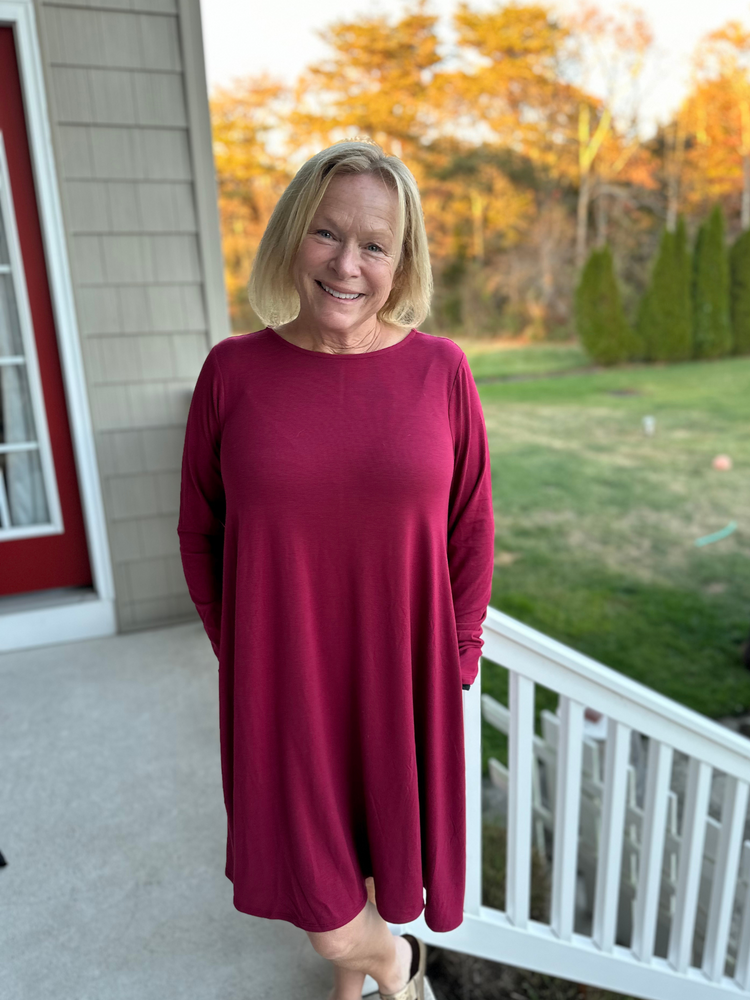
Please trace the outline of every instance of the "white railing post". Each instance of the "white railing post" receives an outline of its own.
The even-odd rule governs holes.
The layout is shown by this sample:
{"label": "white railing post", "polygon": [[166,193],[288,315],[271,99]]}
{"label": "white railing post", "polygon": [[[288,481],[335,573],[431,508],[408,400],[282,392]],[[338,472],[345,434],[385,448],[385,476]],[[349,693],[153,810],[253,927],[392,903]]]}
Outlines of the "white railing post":
{"label": "white railing post", "polygon": [[597,868],[592,937],[597,946],[604,952],[612,952],[615,941],[623,844],[623,838],[631,728],[609,717],[607,727],[605,778]]}
{"label": "white railing post", "polygon": [[558,740],[554,832],[552,896],[551,901],[551,928],[563,940],[570,940],[573,934],[575,911],[575,898],[577,882],[577,866],[583,736],[584,705],[560,695],[560,727]]}
{"label": "white railing post", "polygon": [[669,791],[673,754],[672,748],[659,741],[651,739],[649,745],[647,778],[641,839],[639,867],[632,940],[632,949],[637,958],[644,962],[650,962],[653,958],[661,881]]}
{"label": "white railing post", "polygon": [[750,840],[744,843],[741,859],[741,871],[744,867],[746,882],[746,888],[738,940],[737,956],[735,968],[735,981],[741,989],[750,990]]}
{"label": "white railing post", "polygon": [[530,908],[532,785],[534,714],[534,682],[513,670],[509,672],[510,701],[509,778],[507,844],[506,911],[509,920],[519,929],[527,928]]}
{"label": "white railing post", "polygon": [[669,940],[668,961],[677,972],[684,974],[691,962],[693,941],[705,841],[707,812],[710,794],[712,767],[695,758],[690,758],[688,770],[674,911]]}
{"label": "white railing post", "polygon": [[719,982],[723,976],[737,876],[737,872],[748,799],[748,784],[732,776],[726,775],[719,842],[712,883],[711,895],[702,966],[703,972],[714,982]]}
{"label": "white railing post", "polygon": [[[474,691],[466,698],[469,879],[466,894],[466,927],[429,940],[441,946],[647,1000],[717,1000],[729,996],[750,998],[750,850],[741,840],[750,788],[750,745],[736,733],[490,607],[483,628],[485,658],[509,671],[509,709],[481,694],[477,714],[471,710]],[[481,718],[509,735],[509,768],[491,761],[491,780],[508,795],[507,886],[505,913],[481,904],[481,829],[478,737]],[[530,919],[532,833],[535,822],[537,845],[554,836],[554,864],[550,920]],[[595,886],[591,934],[575,934],[575,877],[579,863]],[[629,764],[632,733],[642,734],[650,743],[644,803],[635,802],[634,769]],[[604,776],[598,765],[599,747],[585,738],[584,706],[590,706],[607,718]],[[670,789],[671,765],[677,752],[688,762],[684,815],[679,832],[676,814],[677,792]],[[560,694],[559,717],[542,712],[542,735],[534,734],[536,684]],[[726,774],[727,783],[721,823],[708,816],[712,773]],[[618,920],[633,903],[632,948],[617,945]],[[671,923],[667,961],[654,953],[667,919]],[[737,955],[731,979],[723,974],[728,952]],[[693,962],[695,936],[706,940],[702,957]],[[738,928],[732,919],[735,899],[742,905]],[[704,905],[702,889],[711,878],[711,900]],[[667,914],[661,892],[674,889]],[[541,785],[535,766],[552,783]]]}
{"label": "white railing post", "polygon": [[463,691],[464,732],[465,738],[466,836],[466,879],[464,912],[479,916],[482,898],[482,795],[481,712],[481,675],[482,661],[480,657],[477,677],[468,691]]}

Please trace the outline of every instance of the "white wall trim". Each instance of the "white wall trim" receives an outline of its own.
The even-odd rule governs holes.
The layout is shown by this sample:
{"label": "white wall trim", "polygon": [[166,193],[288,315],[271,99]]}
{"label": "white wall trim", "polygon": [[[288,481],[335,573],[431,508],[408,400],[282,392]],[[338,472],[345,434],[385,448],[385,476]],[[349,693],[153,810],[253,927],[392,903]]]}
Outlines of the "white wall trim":
{"label": "white wall trim", "polygon": [[183,72],[188,118],[188,124],[198,225],[198,236],[203,264],[204,290],[207,314],[209,347],[228,337],[231,332],[224,279],[223,260],[216,180],[205,68],[200,6],[199,0],[179,0],[179,16],[180,34],[183,57]]}
{"label": "white wall trim", "polygon": [[[56,331],[94,588],[95,597],[85,615],[79,615],[82,629],[87,619],[91,627],[90,635],[114,634],[116,630],[114,611],[114,582],[82,355],[56,170],[37,26],[32,0],[0,0],[0,23],[10,24],[14,30],[29,142]],[[62,620],[72,612],[67,606],[56,616],[49,611],[25,613],[25,625],[30,627],[32,618],[40,614],[39,625],[60,636],[49,641],[68,641],[86,637],[82,634],[70,635]],[[34,644],[40,644],[38,632]]]}
{"label": "white wall trim", "polygon": [[40,592],[38,604],[29,595],[27,608],[0,612],[0,653],[114,635],[117,630],[114,602],[101,599],[94,593],[76,600],[63,596],[58,604],[50,604],[45,599],[44,592]]}

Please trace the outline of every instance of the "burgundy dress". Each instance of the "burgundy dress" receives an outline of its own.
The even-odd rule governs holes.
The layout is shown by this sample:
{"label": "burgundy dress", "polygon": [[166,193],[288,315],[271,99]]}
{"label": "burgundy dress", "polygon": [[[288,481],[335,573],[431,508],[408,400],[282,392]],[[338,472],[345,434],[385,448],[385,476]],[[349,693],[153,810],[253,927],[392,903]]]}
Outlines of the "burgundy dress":
{"label": "burgundy dress", "polygon": [[218,660],[219,714],[223,792],[228,821],[226,868],[236,909],[256,916],[283,919],[310,932],[330,931],[352,920],[368,901],[364,878],[374,876],[379,913],[390,923],[408,923],[425,911],[425,922],[434,931],[447,932],[462,923],[465,886],[465,784],[462,686],[476,678],[493,572],[494,528],[488,443],[480,400],[465,354],[455,342],[412,329],[403,341],[377,351],[342,355],[302,349],[269,329],[227,338],[211,348],[197,380],[188,416],[183,458],[178,533],[186,582]]}

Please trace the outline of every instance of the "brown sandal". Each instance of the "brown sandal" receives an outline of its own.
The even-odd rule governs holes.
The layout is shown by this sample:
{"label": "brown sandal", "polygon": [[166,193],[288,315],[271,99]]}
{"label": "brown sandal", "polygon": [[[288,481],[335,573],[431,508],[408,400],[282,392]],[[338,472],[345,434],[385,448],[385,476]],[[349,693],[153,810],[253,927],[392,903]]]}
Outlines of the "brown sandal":
{"label": "brown sandal", "polygon": [[378,992],[379,1000],[424,1000],[424,987],[427,952],[425,942],[413,935],[404,933],[403,937],[408,940],[412,948],[412,963],[410,971],[410,978],[405,987],[395,994],[385,994]]}

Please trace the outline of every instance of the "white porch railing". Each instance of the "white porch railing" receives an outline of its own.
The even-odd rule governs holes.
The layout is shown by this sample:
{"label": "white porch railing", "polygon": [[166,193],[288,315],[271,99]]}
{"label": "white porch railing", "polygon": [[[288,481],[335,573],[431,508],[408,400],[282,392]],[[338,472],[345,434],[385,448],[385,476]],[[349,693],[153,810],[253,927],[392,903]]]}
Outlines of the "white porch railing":
{"label": "white porch railing", "polygon": [[[433,933],[421,918],[408,926],[431,944],[637,997],[692,1000],[731,995],[750,998],[750,892],[744,892],[734,955],[727,956],[750,788],[750,741],[490,607],[484,627],[484,656],[509,670],[509,739],[506,904],[504,912],[482,905],[481,676],[464,696],[467,781],[467,878],[464,922],[448,934]],[[530,919],[530,883],[533,808],[535,683],[560,693],[554,800],[550,923]],[[576,933],[574,927],[582,785],[584,708],[599,710],[608,719],[596,862],[591,934]],[[631,732],[648,736],[649,748],[630,941],[617,942]],[[713,851],[712,873],[700,966],[692,964],[701,879],[704,870],[709,798],[714,771],[725,775],[722,810]],[[654,953],[666,843],[677,853],[677,867],[666,955]],[[672,764],[675,750],[689,758],[680,837],[668,837]]]}
{"label": "white porch railing", "polygon": [[[578,874],[580,891],[576,906],[576,922],[581,930],[590,931],[594,895],[604,789],[603,756],[599,740],[606,735],[606,718],[602,716],[600,722],[587,728],[590,735],[595,729],[598,736],[591,738],[584,723],[583,761],[578,839]],[[619,891],[618,936],[631,941],[645,826],[645,779],[643,743],[640,739],[632,744],[635,761],[628,766],[622,865]],[[548,858],[548,843],[553,840],[555,819],[554,797],[557,773],[560,718],[544,708],[540,715],[542,734],[533,738],[532,839],[541,857]],[[672,788],[667,794],[665,847],[661,872],[655,873],[660,879],[656,940],[664,951],[675,909],[678,864],[682,845],[678,827],[679,800],[685,800],[687,769],[678,762]],[[694,955],[700,955],[706,935],[710,894],[720,841],[722,822],[708,815],[693,946]],[[482,713],[485,721],[508,736],[510,730],[510,710],[485,692],[482,696]],[[735,916],[739,918],[743,912],[750,881],[750,839],[745,839],[741,852],[739,878],[735,898]],[[490,783],[508,793],[509,771],[499,760],[489,757]],[[740,919],[732,919],[730,928],[727,963],[732,972],[737,952]]]}

